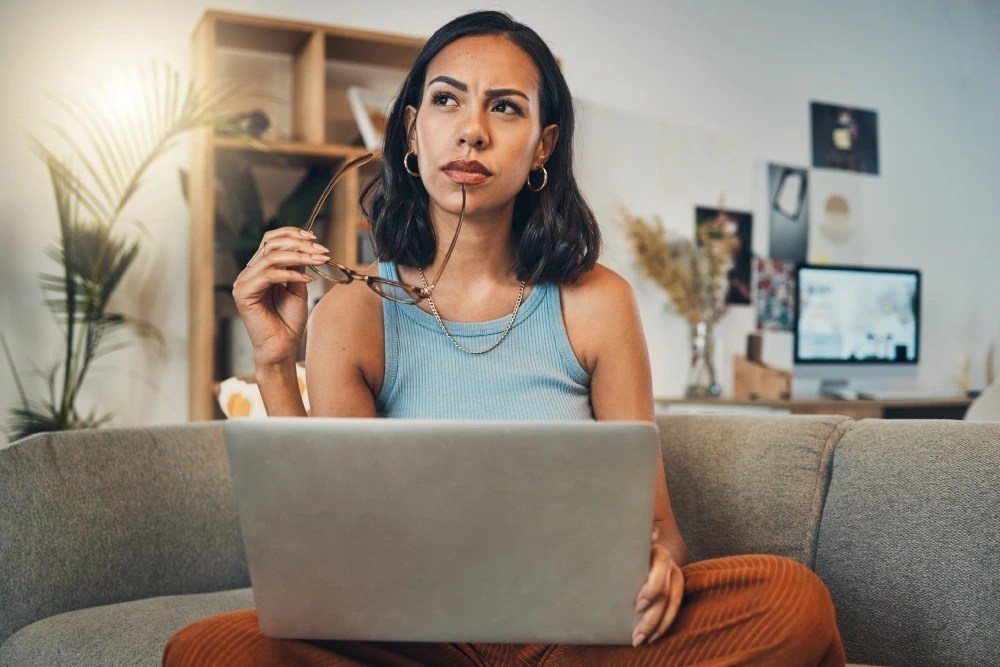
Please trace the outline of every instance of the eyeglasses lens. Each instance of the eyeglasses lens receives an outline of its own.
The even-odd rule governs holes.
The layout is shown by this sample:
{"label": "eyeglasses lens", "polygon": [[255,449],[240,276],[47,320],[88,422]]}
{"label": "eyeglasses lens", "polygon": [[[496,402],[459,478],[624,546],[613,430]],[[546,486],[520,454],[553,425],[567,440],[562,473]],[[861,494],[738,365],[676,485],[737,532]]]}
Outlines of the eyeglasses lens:
{"label": "eyeglasses lens", "polygon": [[411,291],[395,284],[378,281],[372,281],[370,284],[373,290],[385,298],[404,304],[413,304],[417,303],[417,299]]}

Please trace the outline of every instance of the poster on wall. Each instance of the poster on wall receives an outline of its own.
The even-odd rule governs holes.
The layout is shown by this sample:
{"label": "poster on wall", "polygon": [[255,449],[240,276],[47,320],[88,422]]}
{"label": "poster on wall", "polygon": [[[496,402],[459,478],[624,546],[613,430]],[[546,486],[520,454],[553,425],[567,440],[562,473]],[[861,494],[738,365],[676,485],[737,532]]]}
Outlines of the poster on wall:
{"label": "poster on wall", "polygon": [[775,164],[768,164],[768,190],[767,207],[769,222],[769,257],[795,263],[803,263],[807,260],[809,231],[808,172],[805,168]]}
{"label": "poster on wall", "polygon": [[809,262],[819,264],[862,264],[864,259],[863,251],[861,189],[857,178],[850,174],[831,171],[812,171],[811,178],[809,251],[808,256]]}
{"label": "poster on wall", "polygon": [[878,119],[876,111],[818,102],[811,102],[811,115],[813,167],[844,170],[879,175],[878,130]]}
{"label": "poster on wall", "polygon": [[787,261],[759,258],[755,260],[756,286],[756,302],[757,329],[763,331],[792,331],[794,312],[794,300],[795,264]]}
{"label": "poster on wall", "polygon": [[697,206],[695,212],[696,238],[701,238],[700,229],[706,225],[717,226],[721,232],[734,240],[733,251],[733,264],[728,274],[729,284],[726,300],[729,304],[751,304],[752,233],[753,213],[724,210],[716,208]]}

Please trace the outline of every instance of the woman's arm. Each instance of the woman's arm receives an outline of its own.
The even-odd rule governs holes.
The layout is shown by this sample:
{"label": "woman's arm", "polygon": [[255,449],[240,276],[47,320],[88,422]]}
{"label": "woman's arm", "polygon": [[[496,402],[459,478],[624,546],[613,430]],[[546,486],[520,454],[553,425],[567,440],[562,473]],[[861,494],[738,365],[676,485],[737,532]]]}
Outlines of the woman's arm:
{"label": "woman's arm", "polygon": [[258,386],[267,416],[307,416],[299,388],[296,368],[294,362],[290,365],[262,366],[258,365],[255,369],[255,380]]}
{"label": "woman's arm", "polygon": [[[591,393],[595,417],[600,420],[637,420],[655,422],[648,352],[635,298],[630,285],[619,275],[599,264],[575,284],[563,288],[563,311],[571,344],[585,369],[591,373]],[[665,547],[677,565],[682,567],[687,561],[687,549],[676,523],[670,503],[661,456],[657,457],[654,523],[658,543]]]}
{"label": "woman's arm", "polygon": [[384,370],[384,336],[382,328],[382,299],[361,282],[354,282],[346,285],[337,285],[326,294],[314,308],[310,317],[306,342],[306,376],[312,416],[341,417],[376,417],[375,399],[381,387]]}
{"label": "woman's arm", "polygon": [[298,389],[295,366],[297,354],[308,316],[306,285],[314,279],[305,273],[305,267],[321,265],[329,258],[328,250],[317,242],[313,233],[293,227],[286,227],[266,232],[257,251],[235,280],[232,291],[234,302],[253,345],[255,364],[255,376],[268,415],[302,416],[306,414]]}

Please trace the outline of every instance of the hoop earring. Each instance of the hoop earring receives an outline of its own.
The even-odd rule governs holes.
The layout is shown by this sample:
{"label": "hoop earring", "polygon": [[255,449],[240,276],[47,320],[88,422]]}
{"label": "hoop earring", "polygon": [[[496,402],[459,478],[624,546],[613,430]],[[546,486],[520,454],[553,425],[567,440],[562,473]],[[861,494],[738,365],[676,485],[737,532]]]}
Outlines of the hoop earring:
{"label": "hoop earring", "polygon": [[416,154],[411,150],[404,155],[403,162],[404,168],[407,173],[413,177],[419,177],[421,174],[417,171],[412,171],[409,166],[409,159],[411,155],[416,157]]}
{"label": "hoop earring", "polygon": [[543,178],[541,183],[538,187],[534,187],[531,183],[531,173],[530,171],[526,181],[526,185],[528,189],[534,192],[539,192],[544,189],[547,183],[548,177],[547,171],[543,165],[540,169],[543,175]]}

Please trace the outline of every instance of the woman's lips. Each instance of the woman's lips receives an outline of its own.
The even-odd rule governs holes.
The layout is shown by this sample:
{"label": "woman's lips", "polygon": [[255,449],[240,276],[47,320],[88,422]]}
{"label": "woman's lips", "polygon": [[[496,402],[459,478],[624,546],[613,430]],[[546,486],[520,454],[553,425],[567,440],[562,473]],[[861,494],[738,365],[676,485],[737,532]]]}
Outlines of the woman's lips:
{"label": "woman's lips", "polygon": [[445,165],[442,170],[449,179],[456,183],[467,185],[477,185],[482,183],[492,175],[487,168],[477,161],[473,160],[459,159],[451,162]]}
{"label": "woman's lips", "polygon": [[446,169],[442,171],[449,179],[458,184],[469,185],[477,185],[486,181],[489,177],[488,175],[480,172],[475,172],[458,169]]}

